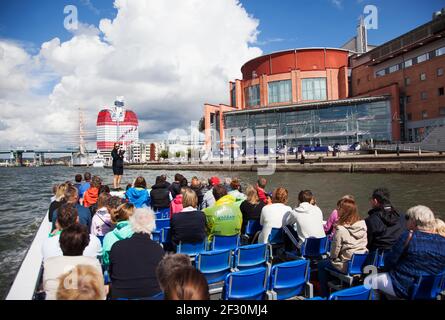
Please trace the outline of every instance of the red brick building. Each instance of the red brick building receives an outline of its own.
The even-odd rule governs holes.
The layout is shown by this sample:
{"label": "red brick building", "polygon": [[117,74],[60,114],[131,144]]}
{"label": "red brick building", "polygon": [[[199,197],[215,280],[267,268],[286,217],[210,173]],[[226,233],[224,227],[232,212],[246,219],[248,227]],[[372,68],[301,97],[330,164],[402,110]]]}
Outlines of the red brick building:
{"label": "red brick building", "polygon": [[444,91],[445,83],[445,15],[442,14],[429,22],[364,54],[354,55],[350,58],[350,66],[352,70],[350,85],[350,92],[352,97],[372,96],[386,94],[391,95],[392,104],[399,105],[395,109],[400,110],[400,114],[396,114],[392,116],[400,121],[400,141],[420,141],[430,129],[440,125],[445,125],[445,95]]}

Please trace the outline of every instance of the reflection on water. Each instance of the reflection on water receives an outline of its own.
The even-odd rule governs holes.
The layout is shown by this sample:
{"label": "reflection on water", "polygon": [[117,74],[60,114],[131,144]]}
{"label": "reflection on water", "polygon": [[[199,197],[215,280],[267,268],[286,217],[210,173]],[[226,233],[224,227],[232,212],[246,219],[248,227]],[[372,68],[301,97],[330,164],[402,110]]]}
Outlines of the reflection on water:
{"label": "reflection on water", "polygon": [[[443,190],[445,183],[445,174],[358,174],[336,173],[285,173],[281,172],[267,178],[269,182],[266,189],[270,191],[279,186],[287,188],[289,192],[289,204],[294,207],[297,203],[297,197],[300,190],[309,189],[315,193],[318,203],[326,218],[334,208],[338,199],[344,194],[351,194],[356,197],[361,215],[365,217],[369,206],[369,196],[374,188],[383,186],[390,189],[394,206],[403,211],[414,205],[421,204],[427,205],[440,217],[445,218],[445,194]],[[75,174],[84,172],[86,168],[48,167],[39,168],[0,168],[0,177],[1,181],[0,192],[0,263],[0,297],[4,297],[13,280],[18,268],[49,205],[52,184],[73,180]],[[202,179],[206,179],[215,174],[222,178],[237,176],[241,179],[244,187],[249,183],[255,184],[257,177],[256,172],[214,172],[179,171],[189,179],[195,175]],[[149,184],[154,183],[155,177],[162,173],[166,173],[170,182],[176,172],[171,171],[165,172],[142,170],[126,170],[123,179],[124,185],[131,182],[139,175],[144,176]],[[112,173],[110,169],[88,168],[92,174],[100,175],[108,185],[112,185]]]}

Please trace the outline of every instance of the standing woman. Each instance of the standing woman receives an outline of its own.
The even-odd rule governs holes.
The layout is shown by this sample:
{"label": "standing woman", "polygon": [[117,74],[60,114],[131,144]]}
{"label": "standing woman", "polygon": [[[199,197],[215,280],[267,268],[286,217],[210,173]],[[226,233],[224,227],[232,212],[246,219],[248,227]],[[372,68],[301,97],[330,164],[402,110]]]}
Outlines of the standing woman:
{"label": "standing woman", "polygon": [[111,154],[113,161],[112,165],[114,177],[113,181],[113,185],[114,189],[118,189],[120,185],[121,179],[123,175],[123,169],[124,165],[123,156],[125,152],[126,151],[120,150],[120,145],[119,143],[115,143],[114,148]]}

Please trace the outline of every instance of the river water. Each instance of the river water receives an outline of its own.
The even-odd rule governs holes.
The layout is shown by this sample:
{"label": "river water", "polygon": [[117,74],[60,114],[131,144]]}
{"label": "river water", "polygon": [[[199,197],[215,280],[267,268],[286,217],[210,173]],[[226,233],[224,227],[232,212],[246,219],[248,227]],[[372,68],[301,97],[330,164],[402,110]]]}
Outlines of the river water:
{"label": "river water", "polygon": [[[86,168],[50,167],[40,167],[36,168],[0,168],[0,241],[0,299],[5,297],[18,269],[49,206],[50,202],[52,185],[74,179],[75,174],[84,172]],[[435,212],[438,217],[445,218],[445,174],[360,174],[338,173],[285,173],[281,172],[268,177],[268,192],[279,185],[289,189],[289,202],[291,206],[296,205],[299,191],[305,189],[310,189],[315,193],[318,203],[326,219],[341,196],[345,194],[351,194],[356,197],[361,215],[365,217],[369,207],[369,196],[374,188],[382,186],[387,187],[391,192],[394,206],[400,210],[405,211],[410,207],[419,204],[427,205]],[[153,184],[156,176],[165,173],[172,182],[175,171],[164,172],[143,170],[125,170],[123,181],[124,185],[131,182],[139,175],[143,175],[149,184]],[[219,172],[215,174],[222,178],[231,177],[239,177],[244,185],[255,182],[257,178],[256,172]],[[88,168],[92,174],[101,176],[106,184],[112,185],[112,169]],[[208,178],[214,174],[210,172],[179,171],[188,179],[196,175],[204,180]]]}

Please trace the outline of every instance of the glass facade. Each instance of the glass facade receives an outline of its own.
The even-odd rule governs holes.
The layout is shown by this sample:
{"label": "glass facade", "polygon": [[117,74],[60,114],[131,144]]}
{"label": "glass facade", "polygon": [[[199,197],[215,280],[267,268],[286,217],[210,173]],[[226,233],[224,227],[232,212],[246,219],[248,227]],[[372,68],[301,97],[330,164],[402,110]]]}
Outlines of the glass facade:
{"label": "glass facade", "polygon": [[236,88],[234,84],[233,86],[230,93],[231,93],[231,105],[234,107],[236,107]]}
{"label": "glass facade", "polygon": [[309,78],[307,79],[302,79],[302,100],[326,100],[327,98],[326,85],[326,78]]}
{"label": "glass facade", "polygon": [[292,81],[290,80],[284,80],[282,81],[277,81],[269,82],[268,85],[268,99],[269,104],[286,102],[290,102],[292,99]]}
{"label": "glass facade", "polygon": [[392,141],[391,109],[389,100],[374,102],[362,102],[351,105],[314,106],[309,109],[298,110],[298,106],[293,108],[277,109],[265,112],[260,111],[240,113],[226,113],[224,117],[225,129],[238,129],[242,131],[249,129],[253,130],[260,129],[275,129],[279,145],[297,146],[302,145],[332,145],[336,143],[345,144],[372,139],[376,141]]}
{"label": "glass facade", "polygon": [[256,85],[248,87],[245,90],[246,103],[247,107],[252,107],[261,105],[260,104],[260,87],[259,85]]}

